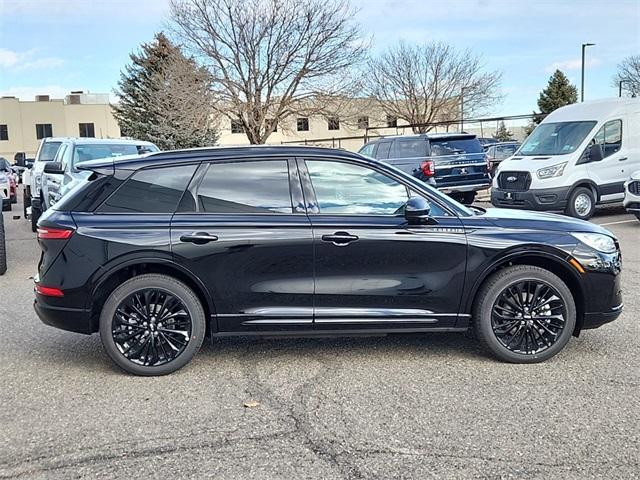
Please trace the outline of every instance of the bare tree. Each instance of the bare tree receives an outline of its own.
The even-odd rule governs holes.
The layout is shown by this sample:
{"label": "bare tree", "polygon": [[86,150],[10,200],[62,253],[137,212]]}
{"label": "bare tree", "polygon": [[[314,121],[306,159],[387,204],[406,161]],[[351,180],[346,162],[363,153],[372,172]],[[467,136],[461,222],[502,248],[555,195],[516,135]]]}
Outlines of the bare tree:
{"label": "bare tree", "polygon": [[423,133],[433,129],[430,123],[441,120],[451,120],[461,117],[463,107],[465,117],[481,114],[498,101],[500,97],[498,91],[501,79],[501,72],[483,72],[481,59],[468,51],[459,52],[447,44],[435,42],[424,45],[410,46],[402,43],[390,48],[378,57],[369,59],[366,78],[368,91],[380,104],[386,114],[403,120],[413,125],[418,125],[413,128],[415,133]]}
{"label": "bare tree", "polygon": [[358,27],[352,21],[354,13],[345,0],[310,0],[302,2],[295,0],[171,0],[171,19],[174,32],[191,52],[203,61],[213,76],[215,90],[219,99],[218,110],[220,114],[241,123],[250,142],[258,144],[265,142],[276,127],[284,124],[286,119],[297,114],[305,116],[323,111],[327,103],[320,99],[338,96],[346,91],[352,67],[362,61],[366,48]]}
{"label": "bare tree", "polygon": [[624,59],[618,66],[618,70],[614,78],[614,83],[616,87],[621,87],[622,91],[632,96],[636,96],[640,95],[640,55],[633,56],[630,56]]}

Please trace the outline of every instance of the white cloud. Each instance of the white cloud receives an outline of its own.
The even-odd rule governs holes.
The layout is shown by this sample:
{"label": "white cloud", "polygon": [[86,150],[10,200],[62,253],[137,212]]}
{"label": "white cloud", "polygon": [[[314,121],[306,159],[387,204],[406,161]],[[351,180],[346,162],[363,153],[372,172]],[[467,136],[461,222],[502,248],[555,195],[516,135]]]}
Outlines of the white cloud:
{"label": "white cloud", "polygon": [[20,52],[0,48],[0,68],[10,68],[14,70],[48,69],[62,66],[64,62],[61,58],[48,56],[39,57],[36,49]]}
{"label": "white cloud", "polygon": [[[562,61],[558,61],[551,64],[546,67],[545,71],[549,73],[553,73],[557,69],[565,71],[577,70],[581,69],[582,62],[580,58],[575,58]],[[602,63],[599,58],[595,58],[585,58],[585,68],[589,68],[598,66]]]}
{"label": "white cloud", "polygon": [[63,87],[59,85],[45,85],[41,86],[22,86],[10,87],[0,91],[0,96],[15,96],[21,100],[30,101],[34,100],[36,95],[48,95],[52,98],[64,98],[74,88]]}

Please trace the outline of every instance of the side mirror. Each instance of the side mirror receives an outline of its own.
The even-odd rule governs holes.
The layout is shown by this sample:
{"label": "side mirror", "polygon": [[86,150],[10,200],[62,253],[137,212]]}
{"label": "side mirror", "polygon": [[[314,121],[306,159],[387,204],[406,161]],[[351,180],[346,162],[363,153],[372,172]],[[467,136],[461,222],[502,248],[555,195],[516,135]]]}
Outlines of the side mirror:
{"label": "side mirror", "polygon": [[435,223],[435,220],[430,216],[431,208],[429,202],[425,199],[421,197],[411,197],[405,205],[404,213],[406,221],[410,224],[424,224]]}
{"label": "side mirror", "polygon": [[61,163],[57,162],[49,161],[51,162],[46,162],[44,168],[44,173],[51,174],[63,174],[64,172]]}
{"label": "side mirror", "polygon": [[603,160],[604,159],[604,155],[602,147],[600,144],[594,144],[594,145],[589,146],[588,157],[589,162],[598,162]]}
{"label": "side mirror", "polygon": [[20,167],[25,167],[25,158],[21,157],[17,159],[16,160],[16,165]]}

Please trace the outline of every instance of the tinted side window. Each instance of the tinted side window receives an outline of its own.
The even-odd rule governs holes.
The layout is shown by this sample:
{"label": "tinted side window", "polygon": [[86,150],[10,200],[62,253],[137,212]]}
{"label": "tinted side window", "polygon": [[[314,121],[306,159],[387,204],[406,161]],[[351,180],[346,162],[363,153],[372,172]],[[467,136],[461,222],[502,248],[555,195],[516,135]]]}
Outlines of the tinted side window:
{"label": "tinted side window", "polygon": [[196,168],[195,164],[177,167],[157,168],[138,171],[104,202],[98,210],[100,212],[158,213],[174,213],[178,203]]}
{"label": "tinted side window", "polygon": [[423,138],[415,138],[417,139],[405,140],[400,140],[395,142],[393,158],[399,158],[423,157],[427,156],[427,141]]}
{"label": "tinted side window", "polygon": [[314,160],[306,162],[321,214],[381,215],[395,215],[402,214],[402,209],[408,198],[407,190],[404,185],[385,175],[369,168],[346,163]]}
{"label": "tinted side window", "polygon": [[391,148],[392,142],[380,142],[376,154],[376,158],[379,159],[388,159],[389,157],[389,153]]}
{"label": "tinted side window", "polygon": [[268,160],[266,161],[247,161],[228,163],[213,163],[209,165],[202,181],[197,190],[198,211],[210,213],[293,213],[289,184],[288,164],[286,160]]}

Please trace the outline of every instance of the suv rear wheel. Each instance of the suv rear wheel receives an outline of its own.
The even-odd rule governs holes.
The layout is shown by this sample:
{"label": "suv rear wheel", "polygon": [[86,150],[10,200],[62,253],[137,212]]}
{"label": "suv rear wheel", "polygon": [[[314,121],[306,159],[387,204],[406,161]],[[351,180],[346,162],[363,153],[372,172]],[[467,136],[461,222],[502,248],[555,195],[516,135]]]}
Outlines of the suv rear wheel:
{"label": "suv rear wheel", "polygon": [[505,361],[513,363],[536,363],[549,359],[562,350],[572,336],[576,322],[576,307],[571,291],[561,279],[551,272],[535,266],[520,265],[506,268],[495,273],[486,280],[478,293],[474,309],[474,326],[476,334],[482,344],[496,356]]}
{"label": "suv rear wheel", "polygon": [[202,344],[206,329],[205,314],[199,299],[192,290],[183,283],[170,276],[161,274],[145,274],[130,279],[114,290],[105,303],[100,318],[100,336],[106,352],[117,365],[132,374],[147,376],[168,374],[180,369],[192,359]]}
{"label": "suv rear wheel", "polygon": [[0,212],[0,275],[5,274],[7,269],[6,250],[5,236],[4,223],[4,217]]}

